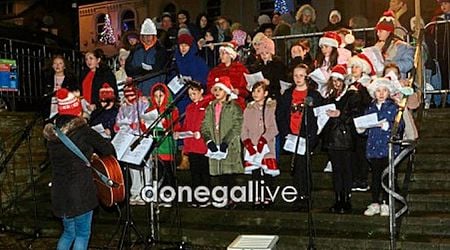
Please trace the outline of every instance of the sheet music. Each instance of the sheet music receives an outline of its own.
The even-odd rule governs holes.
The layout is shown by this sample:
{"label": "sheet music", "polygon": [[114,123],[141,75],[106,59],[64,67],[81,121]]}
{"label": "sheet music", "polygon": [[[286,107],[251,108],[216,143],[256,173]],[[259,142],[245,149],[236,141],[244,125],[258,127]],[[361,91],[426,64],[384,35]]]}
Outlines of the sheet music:
{"label": "sheet music", "polygon": [[149,71],[153,70],[153,69],[152,65],[147,64],[143,63],[141,63],[142,68],[145,70]]}
{"label": "sheet music", "polygon": [[265,144],[260,154],[257,151],[257,146],[253,146],[256,152],[256,154],[252,155],[249,154],[248,150],[245,149],[244,160],[255,165],[260,166],[262,165],[262,161],[265,155],[270,152],[269,148],[267,144]]}
{"label": "sheet music", "polygon": [[[221,160],[226,158],[228,153],[228,148],[225,153],[219,150],[218,151],[214,152],[210,151],[209,147],[205,156],[212,159]],[[218,149],[219,149],[220,146],[218,145],[216,145]]]}
{"label": "sheet music", "polygon": [[280,82],[280,88],[281,86],[280,92],[282,96],[286,90],[290,88],[293,84],[293,83],[283,81],[283,80],[278,81]]}
{"label": "sheet music", "polygon": [[[152,146],[153,140],[150,136],[149,138],[144,138],[141,140],[139,145],[132,151],[131,152],[130,144],[124,154],[120,160],[121,161],[137,165],[140,165],[148,152],[151,146]],[[138,139],[138,136],[134,136],[134,138],[133,142]]]}
{"label": "sheet music", "polygon": [[171,81],[167,84],[168,87],[175,96],[184,85],[183,82],[185,80],[191,80],[193,79],[189,76],[174,76]]}
{"label": "sheet music", "polygon": [[248,74],[244,73],[244,76],[246,80],[247,84],[247,89],[251,91],[252,88],[255,83],[259,81],[263,81],[265,79],[261,71],[251,74]]}
{"label": "sheet music", "polygon": [[375,69],[377,75],[381,75],[383,71],[384,67],[384,60],[380,49],[374,46],[370,46],[372,47],[363,48],[362,50],[363,52],[362,53],[368,57],[372,63]]}
{"label": "sheet music", "polygon": [[181,131],[183,132],[179,132],[178,134],[178,136],[179,134],[178,139],[193,138],[194,137],[194,133],[191,131]]}
{"label": "sheet music", "polygon": [[[294,153],[297,144],[297,140],[298,136],[292,134],[289,134],[286,136],[286,140],[283,149],[289,152],[290,152]],[[301,155],[305,155],[306,147],[306,142],[305,138],[301,137],[300,136],[298,143],[297,154]]]}
{"label": "sheet music", "polygon": [[109,135],[107,135],[103,126],[101,123],[100,123],[96,125],[91,127],[92,129],[98,133],[104,138],[110,139],[112,137]]}
{"label": "sheet music", "polygon": [[145,156],[148,152],[153,142],[153,138],[143,138],[138,146],[132,151],[130,147],[133,142],[138,139],[139,136],[137,136],[127,133],[119,131],[116,135],[111,142],[114,147],[116,151],[117,159],[124,162],[131,163],[137,165],[141,164]]}
{"label": "sheet music", "polygon": [[378,118],[377,113],[373,113],[371,114],[370,114],[358,117],[353,119],[354,123],[356,128],[365,129],[369,128],[378,127],[382,121],[378,121]]}
{"label": "sheet music", "polygon": [[313,108],[314,115],[317,117],[317,123],[318,129],[317,134],[319,134],[323,131],[322,130],[328,121],[329,120],[329,116],[326,113],[327,110],[336,110],[336,106],[333,102],[332,104],[323,105],[318,107]]}
{"label": "sheet music", "polygon": [[119,160],[123,157],[123,156],[129,147],[133,140],[134,140],[135,136],[129,133],[123,132],[124,131],[119,131],[115,136],[111,142],[115,149],[118,161]]}

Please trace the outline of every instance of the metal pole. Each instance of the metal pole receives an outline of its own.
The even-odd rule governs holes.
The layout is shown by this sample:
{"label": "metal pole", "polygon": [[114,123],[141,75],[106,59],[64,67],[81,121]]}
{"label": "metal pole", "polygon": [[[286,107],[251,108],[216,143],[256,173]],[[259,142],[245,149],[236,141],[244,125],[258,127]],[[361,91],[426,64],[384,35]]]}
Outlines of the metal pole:
{"label": "metal pole", "polygon": [[424,88],[423,79],[423,69],[422,50],[422,46],[423,34],[421,34],[421,30],[423,32],[422,26],[420,20],[422,19],[421,14],[421,0],[415,0],[415,35],[417,39],[416,48],[415,60],[416,74],[416,81],[418,85],[418,89],[422,90]]}
{"label": "metal pole", "polygon": [[[390,248],[391,250],[395,250],[396,248],[396,231],[395,204],[395,200],[392,194],[393,193],[389,193],[389,207],[390,241]],[[394,170],[395,172],[394,163],[394,156],[393,143],[392,141],[388,143],[389,163],[388,188],[393,192],[395,192],[395,175]]]}

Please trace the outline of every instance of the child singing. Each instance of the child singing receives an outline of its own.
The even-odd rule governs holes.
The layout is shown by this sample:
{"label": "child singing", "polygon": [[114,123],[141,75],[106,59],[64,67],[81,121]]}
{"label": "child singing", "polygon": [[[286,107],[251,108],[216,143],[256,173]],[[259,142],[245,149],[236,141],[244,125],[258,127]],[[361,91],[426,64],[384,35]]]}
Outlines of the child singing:
{"label": "child singing", "polygon": [[[269,91],[269,86],[262,81],[258,81],[251,88],[253,101],[249,103],[244,111],[241,137],[247,154],[251,157],[262,155],[255,160],[245,162],[245,173],[252,174],[252,178],[255,183],[260,182],[259,186],[263,186],[272,187],[274,177],[280,174],[275,156],[275,138],[278,133],[275,116],[276,105],[276,101],[268,97]],[[255,197],[255,208],[264,205],[268,205],[273,201],[268,197]],[[266,185],[261,184],[262,179]]]}
{"label": "child singing", "polygon": [[[215,79],[212,91],[215,98],[207,107],[205,117],[202,123],[201,129],[201,133],[204,138],[208,148],[212,153],[221,152],[227,152],[225,159],[214,159],[210,157],[209,162],[210,175],[219,177],[220,184],[230,190],[235,181],[235,174],[243,173],[241,154],[241,148],[240,137],[242,122],[242,110],[234,100],[238,97],[232,90],[230,78],[226,76],[222,76]],[[228,199],[221,201],[221,204],[212,203],[220,207],[225,206],[230,209],[236,208],[236,203],[229,199],[229,193],[227,193]]]}
{"label": "child singing", "polygon": [[97,108],[92,112],[91,117],[89,124],[91,127],[102,123],[104,130],[104,135],[108,138],[113,138],[115,134],[113,129],[116,119],[118,112],[118,108],[115,101],[116,99],[113,88],[110,87],[108,83],[104,83],[102,87],[99,91],[99,98],[101,106],[100,108]]}

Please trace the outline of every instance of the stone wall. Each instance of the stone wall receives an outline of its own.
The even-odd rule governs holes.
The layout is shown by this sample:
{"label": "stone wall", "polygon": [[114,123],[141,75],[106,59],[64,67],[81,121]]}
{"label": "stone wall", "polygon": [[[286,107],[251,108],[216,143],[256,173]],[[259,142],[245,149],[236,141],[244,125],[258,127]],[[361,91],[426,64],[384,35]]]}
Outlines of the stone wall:
{"label": "stone wall", "polygon": [[[25,197],[32,194],[29,188],[31,183],[29,158],[31,157],[31,165],[34,175],[35,180],[41,175],[39,165],[46,157],[46,149],[42,135],[42,120],[38,119],[30,131],[30,139],[28,144],[28,137],[25,131],[27,126],[33,122],[35,118],[34,113],[0,112],[0,202],[0,209],[6,207],[17,198]],[[5,166],[5,158],[20,141],[20,145]]]}

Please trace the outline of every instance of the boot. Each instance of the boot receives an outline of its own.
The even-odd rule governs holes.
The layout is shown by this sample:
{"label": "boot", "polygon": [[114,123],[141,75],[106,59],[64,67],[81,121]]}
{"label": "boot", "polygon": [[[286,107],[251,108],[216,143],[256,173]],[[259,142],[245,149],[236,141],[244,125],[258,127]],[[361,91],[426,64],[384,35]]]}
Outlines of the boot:
{"label": "boot", "polygon": [[343,213],[347,213],[351,212],[352,208],[351,201],[351,192],[344,192],[342,193],[344,197]]}
{"label": "boot", "polygon": [[188,170],[190,169],[190,165],[188,156],[183,153],[182,153],[181,157],[181,161],[179,165],[178,167],[177,165],[177,170]]}
{"label": "boot", "polygon": [[335,192],[335,202],[333,206],[329,208],[330,212],[335,213],[340,213],[340,212],[342,209],[342,202],[340,194],[337,192]]}

